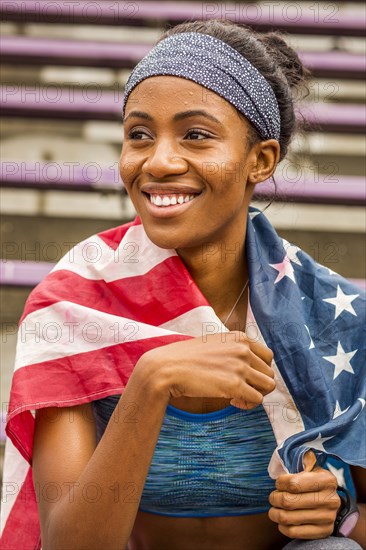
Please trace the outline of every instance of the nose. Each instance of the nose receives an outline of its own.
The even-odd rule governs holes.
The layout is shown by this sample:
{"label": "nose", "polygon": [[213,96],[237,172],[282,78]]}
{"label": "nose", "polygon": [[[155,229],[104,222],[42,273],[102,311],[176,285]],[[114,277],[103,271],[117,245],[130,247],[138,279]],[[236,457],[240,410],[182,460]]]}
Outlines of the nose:
{"label": "nose", "polygon": [[142,166],[142,171],[156,178],[162,178],[166,176],[183,174],[187,172],[188,168],[188,163],[176,150],[173,144],[168,140],[161,140],[155,143],[154,147],[150,149],[149,154]]}

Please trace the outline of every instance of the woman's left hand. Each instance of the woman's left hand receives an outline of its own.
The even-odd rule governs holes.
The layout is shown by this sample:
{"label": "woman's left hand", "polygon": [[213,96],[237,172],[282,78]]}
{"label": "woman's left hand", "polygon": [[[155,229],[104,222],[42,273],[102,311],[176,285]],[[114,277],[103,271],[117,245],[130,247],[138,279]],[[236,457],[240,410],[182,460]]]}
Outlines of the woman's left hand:
{"label": "woman's left hand", "polygon": [[336,491],[337,487],[337,479],[331,472],[316,465],[315,454],[309,450],[303,457],[305,471],[295,474],[285,474],[276,479],[276,490],[270,494],[269,501],[272,507],[269,511],[269,518],[278,525],[279,531],[289,538],[296,539],[318,539],[325,538],[331,535],[334,529],[334,524],[341,501]]}

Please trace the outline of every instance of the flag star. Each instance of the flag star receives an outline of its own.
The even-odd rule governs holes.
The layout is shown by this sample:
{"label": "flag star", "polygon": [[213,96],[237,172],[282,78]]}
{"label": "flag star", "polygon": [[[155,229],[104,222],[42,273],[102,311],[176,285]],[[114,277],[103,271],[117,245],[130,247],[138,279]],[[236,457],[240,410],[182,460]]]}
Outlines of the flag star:
{"label": "flag star", "polygon": [[311,336],[308,326],[306,324],[304,325],[308,333],[310,340],[310,344],[308,349],[314,349],[315,347],[314,343]]}
{"label": "flag star", "polygon": [[333,419],[335,419],[340,416],[346,412],[347,412],[350,407],[349,406],[345,409],[342,411],[340,406],[339,401],[336,401],[336,406],[333,415]]}
{"label": "flag star", "polygon": [[307,447],[310,447],[321,451],[326,452],[323,445],[325,442],[333,438],[335,436],[325,437],[321,437],[321,433],[319,433],[316,439],[310,441],[305,443]]}
{"label": "flag star", "polygon": [[331,473],[336,477],[337,481],[337,485],[346,488],[345,478],[344,477],[344,468],[335,468],[332,464],[328,463],[327,462],[326,466]]}
{"label": "flag star", "polygon": [[330,275],[336,275],[338,276],[339,274],[332,270],[333,269],[327,268],[326,268]]}
{"label": "flag star", "polygon": [[301,252],[301,249],[295,245],[291,243],[289,243],[286,239],[282,239],[285,251],[290,261],[297,264],[297,265],[302,266],[301,262],[298,257],[296,253]]}
{"label": "flag star", "polygon": [[359,297],[359,294],[355,295],[348,295],[344,294],[344,293],[339,285],[337,285],[337,295],[333,298],[327,298],[322,300],[335,306],[335,320],[344,310],[355,316],[357,316],[356,312],[351,304],[352,301]]}
{"label": "flag star", "polygon": [[336,355],[332,356],[323,356],[323,359],[333,364],[335,367],[333,379],[334,380],[340,375],[342,371],[346,371],[354,375],[354,372],[350,362],[354,355],[356,354],[357,350],[354,350],[349,352],[345,352],[342,346],[340,341],[338,341],[337,350]]}
{"label": "flag star", "polygon": [[276,279],[273,284],[277,284],[280,281],[285,277],[287,277],[291,279],[295,284],[296,282],[294,274],[294,270],[288,257],[286,256],[285,256],[282,262],[277,264],[269,264],[271,267],[278,271],[278,274]]}

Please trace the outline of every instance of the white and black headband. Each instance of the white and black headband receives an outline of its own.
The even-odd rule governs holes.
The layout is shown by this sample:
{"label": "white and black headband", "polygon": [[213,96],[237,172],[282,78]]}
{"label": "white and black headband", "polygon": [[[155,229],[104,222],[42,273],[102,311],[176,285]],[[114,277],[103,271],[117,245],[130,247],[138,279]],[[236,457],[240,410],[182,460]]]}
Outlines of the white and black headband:
{"label": "white and black headband", "polygon": [[257,130],[262,139],[280,139],[280,115],[277,101],[274,93],[269,83],[254,66],[237,51],[224,42],[207,34],[193,32],[174,34],[160,42],[136,65],[126,84],[123,105],[123,117],[128,96],[140,82],[152,76],[167,75],[185,78],[195,82],[218,94],[230,103],[250,121]]}

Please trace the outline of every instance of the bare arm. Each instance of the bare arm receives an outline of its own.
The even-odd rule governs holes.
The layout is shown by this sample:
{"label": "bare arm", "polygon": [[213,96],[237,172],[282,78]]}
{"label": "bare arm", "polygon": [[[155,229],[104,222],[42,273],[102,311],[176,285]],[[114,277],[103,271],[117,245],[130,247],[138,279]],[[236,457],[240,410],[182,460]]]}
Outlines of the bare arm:
{"label": "bare arm", "polygon": [[122,549],[126,547],[134,522],[144,484],[156,445],[168,400],[168,394],[160,392],[157,384],[150,378],[151,372],[141,364],[134,371],[97,448],[94,422],[92,416],[91,404],[71,408],[42,410],[37,413],[34,447],[33,472],[41,523],[43,550]]}
{"label": "bare arm", "polygon": [[65,409],[47,409],[37,412],[33,469],[36,490],[39,496],[39,509],[41,524],[43,550],[113,550],[125,548],[133,528],[143,488],[158,438],[169,398],[173,396],[232,398],[235,405],[247,408],[258,406],[265,395],[274,389],[273,373],[269,365],[273,354],[261,344],[249,342],[243,333],[227,333],[224,339],[220,334],[212,335],[204,342],[199,338],[171,344],[147,352],[136,365],[125,390],[114,411],[99,445],[96,448],[95,423],[92,417],[91,404]]}

